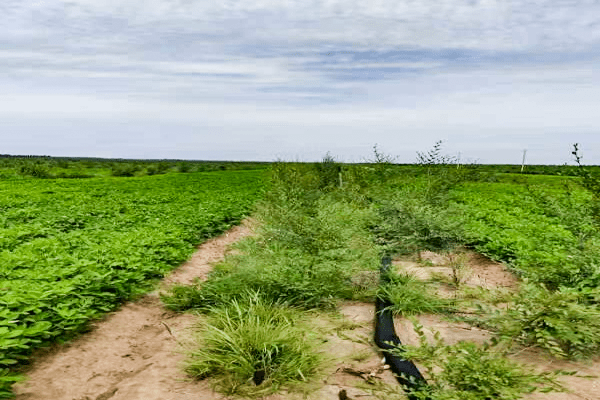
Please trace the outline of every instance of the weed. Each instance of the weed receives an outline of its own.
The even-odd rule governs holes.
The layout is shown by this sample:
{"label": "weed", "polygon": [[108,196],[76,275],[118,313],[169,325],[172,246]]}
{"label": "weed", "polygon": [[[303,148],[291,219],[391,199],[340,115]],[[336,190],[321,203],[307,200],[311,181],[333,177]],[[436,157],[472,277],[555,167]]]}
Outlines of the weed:
{"label": "weed", "polygon": [[397,354],[405,359],[418,363],[424,367],[424,371],[428,379],[429,385],[421,388],[412,393],[416,398],[435,400],[453,400],[457,399],[476,400],[497,398],[510,400],[522,398],[524,394],[539,390],[544,391],[559,390],[563,389],[555,380],[557,373],[537,373],[507,358],[506,350],[499,346],[491,344],[485,344],[481,347],[471,342],[462,342],[452,345],[445,344],[438,331],[434,333],[432,345],[428,342],[422,326],[417,323],[413,322],[415,330],[419,337],[420,345],[416,346],[403,345],[398,349]]}
{"label": "weed", "polygon": [[382,286],[379,291],[378,296],[387,300],[394,304],[390,307],[394,313],[401,315],[410,315],[428,313],[447,312],[453,310],[453,303],[449,300],[439,298],[431,293],[428,289],[428,284],[407,273],[402,274],[389,274],[390,282]]}
{"label": "weed", "polygon": [[[292,387],[294,383],[304,382],[313,377],[319,370],[322,360],[317,351],[316,340],[303,325],[303,316],[300,311],[263,299],[259,292],[247,292],[229,304],[211,308],[209,315],[199,330],[197,349],[189,353],[186,371],[191,375],[200,379],[212,377],[217,389],[227,394],[250,395],[257,396],[275,392],[282,387]],[[259,370],[262,382],[251,382]]]}
{"label": "weed", "polygon": [[452,283],[454,287],[458,290],[460,286],[470,278],[472,274],[472,269],[467,265],[468,255],[464,253],[449,253],[447,256],[448,260],[448,264],[452,271]]}
{"label": "weed", "polygon": [[489,318],[486,324],[498,330],[498,335],[500,339],[511,341],[516,340],[524,345],[540,347],[548,351],[554,356],[561,358],[586,358],[598,353],[600,349],[600,309],[595,305],[586,304],[579,293],[562,290],[552,292],[541,286],[528,284],[523,286],[521,291],[507,310]]}

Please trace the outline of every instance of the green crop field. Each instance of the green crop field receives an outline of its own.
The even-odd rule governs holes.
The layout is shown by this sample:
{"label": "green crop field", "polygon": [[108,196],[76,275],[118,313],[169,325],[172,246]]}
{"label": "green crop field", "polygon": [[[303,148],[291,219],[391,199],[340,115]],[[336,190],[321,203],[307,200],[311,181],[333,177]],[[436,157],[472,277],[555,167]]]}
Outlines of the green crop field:
{"label": "green crop field", "polygon": [[113,309],[125,300],[150,289],[154,281],[189,257],[198,243],[227,229],[248,214],[261,194],[265,172],[258,170],[247,170],[161,175],[124,178],[111,177],[82,179],[40,179],[0,180],[0,398],[10,394],[10,384],[15,380],[14,367],[24,364],[32,350],[47,342],[64,339],[84,329],[88,320]]}
{"label": "green crop field", "polygon": [[[10,388],[33,350],[47,343],[66,340],[85,329],[88,321],[153,287],[155,281],[187,258],[199,242],[230,227],[251,211],[256,222],[255,234],[236,243],[238,250],[217,264],[206,281],[169,287],[161,296],[166,307],[176,311],[194,309],[207,319],[198,332],[198,350],[188,353],[186,371],[192,377],[211,380],[217,390],[230,394],[258,396],[318,380],[328,356],[320,347],[319,329],[310,322],[319,310],[333,311],[344,299],[370,302],[376,297],[387,300],[397,317],[433,313],[486,329],[490,341],[482,346],[469,342],[448,345],[441,339],[403,348],[407,358],[429,366],[429,390],[418,394],[435,400],[460,398],[467,389],[472,399],[521,397],[530,390],[561,390],[554,373],[534,373],[509,357],[525,348],[537,348],[551,357],[578,360],[600,355],[600,178],[595,167],[539,167],[534,171],[514,174],[515,166],[460,165],[439,154],[437,145],[431,153],[421,154],[419,164],[398,165],[376,152],[376,162],[368,164],[340,164],[329,155],[320,163],[273,163],[268,170],[230,170],[252,166],[239,164],[212,172],[176,173],[177,165],[164,169],[159,163],[87,164],[87,179],[53,179],[58,175],[75,171],[77,166],[45,160],[12,160],[0,185],[0,397],[10,395]],[[510,287],[468,286],[467,256],[475,251],[504,263],[516,283]],[[382,256],[411,260],[424,268],[429,265],[421,257],[425,250],[436,252],[453,272],[453,276],[438,275],[424,280],[400,268],[390,273],[390,282],[379,285],[378,271]],[[255,371],[263,371],[266,385],[252,384]],[[439,289],[452,290],[453,296],[440,295]]]}

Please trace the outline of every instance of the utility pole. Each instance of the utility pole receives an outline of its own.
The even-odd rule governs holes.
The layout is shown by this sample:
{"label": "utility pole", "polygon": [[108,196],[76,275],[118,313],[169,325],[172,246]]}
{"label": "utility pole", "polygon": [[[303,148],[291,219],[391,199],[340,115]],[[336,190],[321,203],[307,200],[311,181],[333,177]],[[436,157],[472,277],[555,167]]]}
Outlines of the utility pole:
{"label": "utility pole", "polygon": [[526,158],[527,149],[524,149],[523,152],[522,164],[520,172],[523,173],[525,164]]}

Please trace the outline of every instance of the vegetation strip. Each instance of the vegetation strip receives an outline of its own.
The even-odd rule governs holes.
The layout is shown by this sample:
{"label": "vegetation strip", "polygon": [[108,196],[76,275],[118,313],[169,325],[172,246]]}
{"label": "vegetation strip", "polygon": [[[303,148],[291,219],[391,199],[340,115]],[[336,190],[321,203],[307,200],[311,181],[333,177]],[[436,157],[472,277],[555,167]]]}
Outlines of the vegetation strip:
{"label": "vegetation strip", "polygon": [[[403,359],[400,354],[396,351],[402,344],[395,332],[395,330],[391,308],[393,306],[391,302],[381,296],[377,296],[375,310],[375,344],[382,349],[386,362],[394,373],[398,381],[407,391],[408,399],[413,400],[418,399],[411,392],[422,389],[427,383],[413,362]],[[391,265],[391,258],[385,256],[382,260],[382,265],[380,269],[380,275],[381,283],[389,283],[389,269]]]}

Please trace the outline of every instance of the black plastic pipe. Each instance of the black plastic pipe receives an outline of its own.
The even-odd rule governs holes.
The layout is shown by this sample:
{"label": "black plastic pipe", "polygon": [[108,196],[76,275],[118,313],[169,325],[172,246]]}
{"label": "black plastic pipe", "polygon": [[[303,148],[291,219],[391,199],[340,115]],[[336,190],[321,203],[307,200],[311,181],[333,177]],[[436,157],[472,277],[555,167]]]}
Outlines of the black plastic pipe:
{"label": "black plastic pipe", "polygon": [[[405,360],[389,350],[397,349],[401,342],[396,334],[394,326],[393,317],[390,307],[393,304],[387,299],[383,299],[378,295],[376,299],[375,328],[375,342],[379,348],[381,348],[386,361],[398,381],[406,389],[409,400],[417,400],[416,396],[410,394],[411,392],[426,385],[426,381],[416,366],[410,361]],[[390,282],[389,275],[389,271],[391,264],[391,258],[384,256],[380,270],[380,286]]]}

